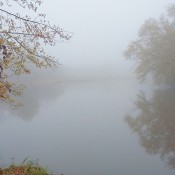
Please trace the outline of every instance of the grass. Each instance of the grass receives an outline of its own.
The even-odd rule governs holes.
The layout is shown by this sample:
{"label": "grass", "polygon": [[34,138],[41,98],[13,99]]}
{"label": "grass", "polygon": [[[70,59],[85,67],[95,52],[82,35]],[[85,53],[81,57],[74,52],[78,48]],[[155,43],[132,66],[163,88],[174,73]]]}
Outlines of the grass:
{"label": "grass", "polygon": [[49,175],[48,171],[46,171],[48,170],[32,163],[28,163],[24,164],[23,163],[19,165],[10,165],[9,167],[2,169],[0,167],[0,175]]}

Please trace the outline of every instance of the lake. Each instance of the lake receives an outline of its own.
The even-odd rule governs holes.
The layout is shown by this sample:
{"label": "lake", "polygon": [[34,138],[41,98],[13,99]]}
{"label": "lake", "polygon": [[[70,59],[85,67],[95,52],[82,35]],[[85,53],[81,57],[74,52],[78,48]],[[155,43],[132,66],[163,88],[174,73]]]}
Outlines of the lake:
{"label": "lake", "polygon": [[36,160],[41,165],[48,168],[48,171],[59,174],[63,173],[66,175],[112,175],[116,174],[123,175],[146,175],[150,174],[169,175],[174,175],[175,172],[173,168],[170,168],[166,162],[161,160],[159,153],[152,154],[148,154],[144,147],[140,142],[139,136],[132,131],[125,119],[126,115],[136,115],[138,112],[134,102],[137,101],[137,95],[141,89],[150,99],[153,95],[154,87],[145,84],[141,85],[134,79],[127,78],[123,79],[104,80],[72,81],[62,82],[32,83],[26,90],[21,99],[24,106],[14,111],[10,110],[3,104],[0,114],[0,157],[1,165],[5,165],[13,162],[17,163],[22,162],[27,156],[31,160]]}

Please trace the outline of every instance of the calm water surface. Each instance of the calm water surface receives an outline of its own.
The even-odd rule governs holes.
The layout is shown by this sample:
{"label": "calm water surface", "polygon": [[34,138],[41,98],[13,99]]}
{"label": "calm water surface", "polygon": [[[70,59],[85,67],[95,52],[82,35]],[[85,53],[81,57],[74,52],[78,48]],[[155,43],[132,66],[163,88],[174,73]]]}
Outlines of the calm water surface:
{"label": "calm water surface", "polygon": [[13,157],[16,163],[21,162],[27,157],[33,160],[39,160],[40,164],[47,167],[51,172],[60,173],[67,175],[112,175],[116,174],[121,175],[174,175],[175,171],[169,167],[166,161],[162,161],[159,153],[152,154],[148,154],[145,147],[140,140],[140,135],[133,133],[125,119],[126,115],[131,115],[133,116],[138,114],[138,110],[134,103],[138,97],[139,90],[143,90],[150,100],[154,93],[153,88],[144,85],[140,86],[135,80],[124,79],[126,80],[87,81],[60,83],[61,82],[44,83],[40,83],[29,86],[22,98],[24,107],[16,111],[8,111],[4,105],[0,113],[0,139],[0,157],[1,164],[7,164],[11,162]]}

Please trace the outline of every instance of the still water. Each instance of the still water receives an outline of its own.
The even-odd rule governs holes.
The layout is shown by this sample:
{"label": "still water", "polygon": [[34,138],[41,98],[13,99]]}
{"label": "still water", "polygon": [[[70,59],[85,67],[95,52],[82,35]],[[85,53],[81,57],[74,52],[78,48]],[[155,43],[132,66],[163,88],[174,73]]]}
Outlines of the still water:
{"label": "still water", "polygon": [[[147,149],[143,144],[140,135],[132,131],[132,127],[127,123],[126,116],[137,116],[139,112],[135,104],[138,100],[138,95],[141,89],[150,100],[156,91],[153,87],[146,85],[140,85],[135,79],[115,79],[117,80],[85,81],[59,82],[38,83],[28,87],[22,97],[23,107],[15,111],[8,111],[4,105],[0,113],[0,156],[1,166],[13,162],[17,163],[21,162],[27,157],[33,160],[38,160],[41,165],[47,167],[52,172],[67,175],[112,175],[116,174],[121,175],[166,175],[174,175],[174,169],[169,167],[167,162],[162,160],[159,152],[148,153]],[[173,149],[169,151],[173,154]]]}

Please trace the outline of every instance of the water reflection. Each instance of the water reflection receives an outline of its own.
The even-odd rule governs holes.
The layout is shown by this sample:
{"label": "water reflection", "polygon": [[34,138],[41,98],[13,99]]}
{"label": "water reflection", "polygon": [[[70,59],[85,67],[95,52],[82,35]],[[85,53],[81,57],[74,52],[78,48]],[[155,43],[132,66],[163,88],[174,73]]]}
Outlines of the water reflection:
{"label": "water reflection", "polygon": [[175,119],[175,92],[173,88],[169,88],[165,89],[160,89],[156,90],[151,98],[147,98],[144,92],[140,92],[137,97],[137,99],[135,103],[138,111],[136,115],[127,115],[125,119],[129,126],[132,130],[133,131],[138,134],[140,140],[140,144],[144,147],[147,153],[155,155],[158,154],[162,159],[166,160],[169,165],[174,168],[175,168],[175,125],[174,127]]}
{"label": "water reflection", "polygon": [[[99,86],[95,84],[101,84],[101,88],[106,92],[108,91],[108,88],[112,88],[110,84],[115,84],[117,79],[117,82],[121,82],[126,76],[120,77],[117,72],[115,72],[113,67],[110,67],[110,69],[104,69],[103,67],[95,68],[97,69],[87,67],[83,69],[69,68],[64,68],[60,66],[60,68],[54,71],[48,70],[39,70],[33,69],[32,74],[26,78],[27,77],[20,77],[20,82],[22,82],[26,87],[22,96],[16,96],[15,100],[20,102],[23,106],[14,110],[10,110],[10,116],[17,116],[25,120],[30,120],[37,115],[40,110],[41,104],[46,103],[55,102],[58,97],[63,95],[68,87],[72,87],[76,85],[81,84],[84,89],[89,89],[89,84],[93,84],[95,89]],[[9,111],[9,106],[4,104],[3,105],[3,111]],[[0,106],[0,111],[2,111],[2,106]]]}
{"label": "water reflection", "polygon": [[166,84],[167,88],[158,87],[158,89],[154,91],[152,97],[150,98],[142,91],[138,93],[136,102],[135,103],[137,109],[137,113],[132,115],[127,115],[125,119],[129,126],[134,132],[138,134],[140,140],[140,144],[145,148],[146,152],[153,155],[157,154],[168,163],[171,167],[175,168],[175,125],[174,127],[175,119],[175,91],[174,86],[175,78],[174,59],[175,51],[173,47],[175,43],[175,29],[174,25],[175,19],[175,5],[172,5],[167,8],[166,14],[162,15],[158,20],[153,18],[146,20],[140,29],[138,35],[138,39],[134,41],[130,44],[125,52],[125,57],[128,59],[135,59],[137,62],[136,73],[139,80],[145,80],[147,75],[152,75],[154,83],[159,84]]}
{"label": "water reflection", "polygon": [[22,105],[22,106],[14,110],[9,110],[9,108],[8,103],[6,107],[6,105],[1,106],[1,108],[5,111],[9,111],[9,112],[11,116],[16,116],[21,118],[25,120],[30,120],[37,115],[40,109],[40,106],[45,102],[49,103],[50,102],[54,102],[58,97],[64,93],[64,89],[62,83],[45,83],[43,84],[39,83],[41,84],[36,84],[32,86],[28,86],[25,90],[25,92],[22,97],[22,98],[19,99]]}

